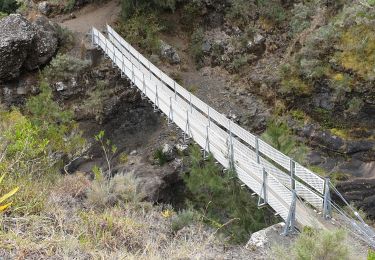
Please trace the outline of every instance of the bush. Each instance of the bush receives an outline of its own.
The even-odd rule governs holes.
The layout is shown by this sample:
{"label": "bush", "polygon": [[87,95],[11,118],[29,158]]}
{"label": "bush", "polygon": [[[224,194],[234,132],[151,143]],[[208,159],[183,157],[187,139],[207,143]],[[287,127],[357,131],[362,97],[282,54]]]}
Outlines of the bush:
{"label": "bush", "polygon": [[167,10],[174,11],[175,9],[176,4],[176,0],[126,0],[122,0],[121,2],[122,16],[124,19],[132,18],[131,17],[137,13],[137,12],[142,11],[145,13],[149,12],[153,12],[163,10]]}
{"label": "bush", "polygon": [[228,237],[231,242],[236,243],[241,243],[248,240],[251,232],[257,231],[273,223],[275,220],[267,214],[265,210],[257,208],[257,203],[248,190],[243,188],[237,180],[236,175],[230,172],[225,173],[221,173],[220,168],[216,165],[211,154],[207,160],[203,160],[200,150],[198,146],[193,146],[191,149],[190,161],[191,159],[191,168],[189,174],[184,177],[186,185],[190,194],[189,198],[194,208],[201,211],[205,222],[220,230],[220,232]]}
{"label": "bush", "polygon": [[199,67],[202,65],[204,54],[202,48],[203,41],[204,37],[204,32],[202,28],[197,28],[193,33],[191,37],[190,51],[193,58],[197,66]]}
{"label": "bush", "polygon": [[281,4],[281,0],[257,0],[260,16],[266,19],[271,21],[276,24],[280,24],[282,22],[286,19],[286,14],[284,9]]}
{"label": "bush", "polygon": [[197,212],[195,210],[185,209],[180,212],[172,218],[172,229],[175,233],[183,228],[195,223],[201,219],[201,215]]}
{"label": "bush", "polygon": [[78,75],[89,66],[89,62],[74,57],[66,54],[60,54],[55,57],[51,62],[49,66],[48,66],[43,70],[42,75],[50,82],[64,81],[69,80],[73,77]]}
{"label": "bush", "polygon": [[0,13],[10,14],[15,12],[19,6],[19,5],[16,0],[0,0]]}
{"label": "bush", "polygon": [[135,178],[131,172],[127,174],[118,174],[113,177],[106,177],[101,174],[96,174],[96,178],[95,178],[87,192],[87,206],[93,209],[97,210],[101,210],[112,207],[118,205],[123,205],[127,203],[134,203],[139,202],[141,197],[137,189],[137,182]]}
{"label": "bush", "polygon": [[292,157],[297,161],[301,163],[305,160],[305,156],[308,151],[307,147],[301,143],[297,142],[291,131],[285,123],[278,121],[274,120],[270,121],[266,130],[262,135],[262,139],[271,145],[275,148],[283,153]]}
{"label": "bush", "polygon": [[[78,129],[78,125],[73,121],[73,112],[69,110],[65,110],[56,103],[52,98],[52,91],[48,83],[42,81],[40,84],[40,94],[29,99],[26,104],[25,110],[29,118],[32,125],[38,129],[37,135],[40,139],[44,138],[45,142],[39,142],[39,144],[47,143],[46,146],[52,153],[63,153],[67,155],[71,158],[81,153],[84,147],[85,143]],[[52,69],[56,63],[49,68]]]}
{"label": "bush", "polygon": [[300,3],[295,4],[291,12],[292,12],[292,16],[289,23],[291,28],[292,34],[296,34],[306,29],[310,26],[310,22],[312,17],[315,13],[316,3],[313,1],[310,2]]}
{"label": "bush", "polygon": [[[375,31],[373,26],[365,24],[361,24],[359,25],[351,26],[342,33],[339,43],[339,47],[340,51],[336,53],[336,57],[342,66],[347,69],[351,70],[357,73],[362,77],[367,80],[375,80],[375,73],[374,69],[375,63]],[[357,39],[362,39],[360,41]]]}
{"label": "bush", "polygon": [[229,10],[227,11],[226,18],[231,21],[231,23],[237,26],[242,29],[246,28],[251,22],[255,20],[256,16],[256,9],[257,9],[255,4],[253,1],[245,0],[234,0],[236,1],[232,1],[232,4]]}
{"label": "bush", "polygon": [[149,54],[159,54],[160,50],[160,39],[158,35],[163,28],[160,26],[159,20],[155,14],[149,14],[137,12],[132,17],[117,24],[116,29],[130,44],[137,46]]}
{"label": "bush", "polygon": [[278,247],[273,249],[273,257],[276,259],[284,259],[285,255],[289,259],[303,260],[304,259],[316,259],[337,260],[350,259],[351,246],[348,243],[346,238],[347,236],[346,232],[343,230],[326,231],[326,230],[310,230],[306,232],[302,232],[295,242],[288,248]]}

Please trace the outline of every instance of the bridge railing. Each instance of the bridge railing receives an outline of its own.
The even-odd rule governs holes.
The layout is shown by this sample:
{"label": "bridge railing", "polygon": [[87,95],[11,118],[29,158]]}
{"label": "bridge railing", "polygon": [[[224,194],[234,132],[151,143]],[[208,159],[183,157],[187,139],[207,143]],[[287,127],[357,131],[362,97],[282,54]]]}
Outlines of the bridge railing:
{"label": "bridge railing", "polygon": [[291,175],[292,171],[294,174],[294,178],[298,180],[296,187],[297,193],[299,195],[315,207],[320,209],[323,203],[324,185],[325,180],[311,171],[304,167],[276,149],[235,123],[230,121],[226,116],[218,112],[185,89],[163,72],[154,65],[122,38],[117,32],[107,25],[108,36],[110,41],[120,50],[126,54],[139,69],[144,68],[148,69],[144,72],[149,74],[150,78],[160,81],[188,101],[203,114],[209,117],[218,123],[221,127],[230,132],[248,146],[250,147],[253,152],[250,156],[254,157],[255,154],[261,155],[260,160],[268,172],[272,172],[277,175],[284,184],[291,184],[293,178]]}
{"label": "bridge railing", "polygon": [[[304,184],[281,171],[279,166],[275,166],[268,158],[264,158],[263,153],[273,156],[274,160],[279,162],[286,166],[285,156],[281,156],[266,144],[262,141],[205,104],[186,90],[179,90],[176,82],[167,78],[160,73],[154,65],[144,66],[140,53],[130,53],[125,47],[127,42],[114,44],[114,39],[110,40],[94,28],[92,32],[93,43],[103,49],[107,56],[119,67],[123,74],[131,80],[142,92],[146,96],[153,102],[155,107],[161,110],[165,115],[203,148],[210,153],[226,168],[233,166],[242,182],[264,199],[285,221],[288,217],[289,210],[292,202],[292,195],[291,187],[294,186],[298,194],[315,207],[321,207],[322,200],[318,192],[312,190]],[[296,219],[303,225],[311,225],[310,220],[297,210]],[[267,183],[265,192],[261,192],[265,182]],[[206,113],[198,107],[205,108]],[[160,78],[154,74],[159,72]],[[155,72],[150,71],[151,66]],[[167,85],[166,81],[173,85]],[[245,138],[249,142],[243,142]],[[259,148],[254,147],[258,143]]]}

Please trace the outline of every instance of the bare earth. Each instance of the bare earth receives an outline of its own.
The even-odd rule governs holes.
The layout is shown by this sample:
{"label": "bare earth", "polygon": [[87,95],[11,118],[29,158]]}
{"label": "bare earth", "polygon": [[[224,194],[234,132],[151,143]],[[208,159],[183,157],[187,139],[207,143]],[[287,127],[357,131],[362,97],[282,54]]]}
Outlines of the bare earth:
{"label": "bare earth", "polygon": [[121,8],[120,4],[118,0],[114,0],[106,3],[100,6],[94,4],[86,6],[80,10],[75,13],[76,18],[65,21],[61,23],[62,26],[67,28],[72,31],[77,33],[84,34],[88,33],[93,26],[100,30],[104,29],[107,23],[110,24],[114,22],[117,18],[121,12]]}

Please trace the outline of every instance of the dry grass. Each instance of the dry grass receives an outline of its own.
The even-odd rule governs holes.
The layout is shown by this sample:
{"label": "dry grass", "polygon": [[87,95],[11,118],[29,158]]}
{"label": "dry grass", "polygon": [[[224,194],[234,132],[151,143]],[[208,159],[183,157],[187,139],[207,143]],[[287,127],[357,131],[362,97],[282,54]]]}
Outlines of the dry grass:
{"label": "dry grass", "polygon": [[[56,182],[54,187],[49,186],[48,198],[43,208],[36,214],[23,217],[9,215],[2,218],[0,222],[0,258],[12,259],[167,259],[216,258],[224,254],[247,257],[252,253],[239,247],[228,249],[215,236],[215,231],[208,229],[205,225],[198,221],[190,223],[176,232],[172,228],[173,218],[179,215],[166,205],[155,206],[149,203],[128,199],[126,203],[118,203],[104,207],[95,207],[87,200],[96,184],[88,179],[83,175],[78,175],[65,176]],[[116,192],[123,195],[128,193],[132,199],[135,193],[130,187],[136,183],[130,176],[125,185],[118,185],[125,182],[125,177],[121,175],[116,180],[117,185]],[[166,210],[172,214],[165,214]]]}

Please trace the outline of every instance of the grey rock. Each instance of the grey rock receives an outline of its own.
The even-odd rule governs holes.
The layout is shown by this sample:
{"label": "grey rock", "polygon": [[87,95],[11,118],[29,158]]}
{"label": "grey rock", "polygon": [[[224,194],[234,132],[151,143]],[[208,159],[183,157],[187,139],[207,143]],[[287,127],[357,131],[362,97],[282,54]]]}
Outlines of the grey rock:
{"label": "grey rock", "polygon": [[13,79],[19,76],[20,70],[23,65],[26,58],[30,50],[36,33],[31,23],[19,14],[12,14],[0,20],[0,80],[8,80]]}
{"label": "grey rock", "polygon": [[49,2],[47,1],[43,1],[38,4],[38,11],[42,14],[47,16],[51,13],[52,9],[52,8]]}
{"label": "grey rock", "polygon": [[55,85],[56,92],[57,90],[58,92],[66,90],[68,87],[69,86],[67,86],[62,82],[57,82]]}
{"label": "grey rock", "polygon": [[162,57],[167,60],[170,64],[178,64],[182,61],[181,60],[175,48],[174,48],[168,44],[163,41],[161,41],[161,48],[160,46],[161,52],[161,57]]}
{"label": "grey rock", "polygon": [[204,41],[204,43],[202,45],[202,51],[207,54],[208,53],[211,51],[212,47],[211,43],[208,41]]}
{"label": "grey rock", "polygon": [[247,46],[247,52],[252,53],[258,56],[262,55],[266,49],[266,44],[265,46],[266,38],[260,34],[255,34],[252,40],[248,41]]}
{"label": "grey rock", "polygon": [[287,239],[284,239],[287,237],[279,235],[282,233],[285,223],[281,222],[281,223],[276,224],[266,228],[253,233],[245,247],[245,248],[253,250],[265,250],[270,248],[272,244],[276,243],[278,241],[282,244],[288,243]]}
{"label": "grey rock", "polygon": [[55,53],[58,47],[58,38],[56,29],[45,17],[37,17],[35,23],[32,23],[19,14],[12,14],[0,20],[0,81],[6,81],[18,77],[22,68],[29,70],[33,70],[49,61]]}
{"label": "grey rock", "polygon": [[58,48],[58,37],[56,25],[55,25],[46,18],[42,16],[38,16],[34,23],[36,35],[35,35],[32,47],[32,51],[30,51],[25,63],[25,67],[29,70],[34,70],[47,63],[53,56],[56,52]]}
{"label": "grey rock", "polygon": [[165,143],[162,149],[163,154],[166,156],[167,161],[172,161],[175,157],[175,151],[172,145],[166,144]]}

